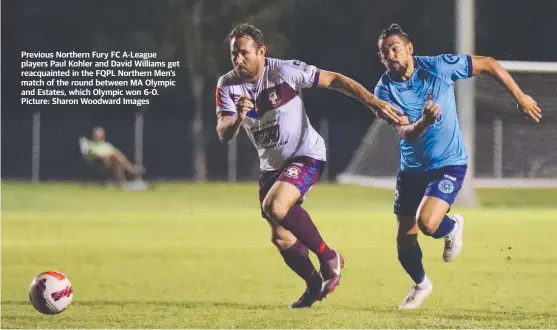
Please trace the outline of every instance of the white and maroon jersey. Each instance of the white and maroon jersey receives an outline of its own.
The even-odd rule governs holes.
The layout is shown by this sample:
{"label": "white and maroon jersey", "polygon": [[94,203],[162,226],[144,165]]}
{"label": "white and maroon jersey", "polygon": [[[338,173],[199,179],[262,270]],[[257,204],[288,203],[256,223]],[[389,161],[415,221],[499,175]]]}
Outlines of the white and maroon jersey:
{"label": "white and maroon jersey", "polygon": [[271,58],[266,58],[264,72],[260,79],[254,84],[243,82],[235,72],[231,71],[219,78],[216,91],[216,106],[217,116],[224,115],[233,115],[236,111],[235,103],[241,95],[249,95],[256,108],[250,110],[242,124],[248,136],[258,152],[260,160],[260,170],[267,171],[280,169],[284,161],[293,157],[306,156],[325,161],[326,157],[326,147],[323,139],[312,126],[306,113],[301,94],[301,89],[316,86],[318,82],[319,76],[316,67],[296,60],[282,60]]}

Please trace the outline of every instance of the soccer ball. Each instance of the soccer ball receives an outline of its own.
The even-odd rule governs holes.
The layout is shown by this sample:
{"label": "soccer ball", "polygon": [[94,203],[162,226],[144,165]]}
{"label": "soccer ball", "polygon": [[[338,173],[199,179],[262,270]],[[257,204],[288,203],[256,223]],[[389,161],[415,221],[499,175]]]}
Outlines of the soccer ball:
{"label": "soccer ball", "polygon": [[29,299],[36,310],[44,314],[51,315],[60,313],[67,309],[73,298],[73,288],[68,278],[63,274],[57,271],[46,271],[35,276],[32,281],[29,290]]}

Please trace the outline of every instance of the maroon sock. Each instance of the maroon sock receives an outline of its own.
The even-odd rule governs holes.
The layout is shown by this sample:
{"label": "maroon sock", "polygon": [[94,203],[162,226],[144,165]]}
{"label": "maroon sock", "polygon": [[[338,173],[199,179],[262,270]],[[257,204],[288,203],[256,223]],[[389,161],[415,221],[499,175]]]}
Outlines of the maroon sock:
{"label": "maroon sock", "polygon": [[308,283],[313,277],[318,274],[314,266],[309,257],[308,249],[298,240],[294,245],[285,250],[281,250],[280,252],[286,264],[298,275]]}
{"label": "maroon sock", "polygon": [[328,261],[336,256],[335,252],[329,248],[321,236],[308,213],[298,204],[294,204],[290,209],[284,218],[280,223],[283,227],[289,230],[304,245],[313,252],[316,253],[320,261]]}

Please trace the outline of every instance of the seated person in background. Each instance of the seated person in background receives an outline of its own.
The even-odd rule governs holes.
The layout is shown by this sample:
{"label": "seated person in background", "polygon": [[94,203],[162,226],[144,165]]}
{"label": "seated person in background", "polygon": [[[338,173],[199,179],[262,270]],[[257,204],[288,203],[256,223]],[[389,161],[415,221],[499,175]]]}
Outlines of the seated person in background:
{"label": "seated person in background", "polygon": [[135,179],[140,179],[140,175],[144,173],[144,169],[131,163],[121,151],[105,140],[105,130],[101,127],[94,127],[92,135],[93,139],[89,140],[81,135],[79,142],[81,152],[87,161],[101,160],[105,168],[113,170],[118,181],[124,185],[126,182],[126,172]]}

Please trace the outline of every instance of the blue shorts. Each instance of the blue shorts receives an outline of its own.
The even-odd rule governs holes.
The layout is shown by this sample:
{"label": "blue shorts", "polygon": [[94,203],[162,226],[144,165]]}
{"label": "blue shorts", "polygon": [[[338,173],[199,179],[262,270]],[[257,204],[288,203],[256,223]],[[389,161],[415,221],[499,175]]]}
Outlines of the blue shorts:
{"label": "blue shorts", "polygon": [[463,183],[467,169],[467,165],[458,165],[454,166],[448,166],[434,170],[422,172],[398,172],[394,203],[394,213],[398,215],[407,216],[415,216],[422,199],[425,196],[431,196],[439,198],[445,201],[450,205],[452,205]]}

